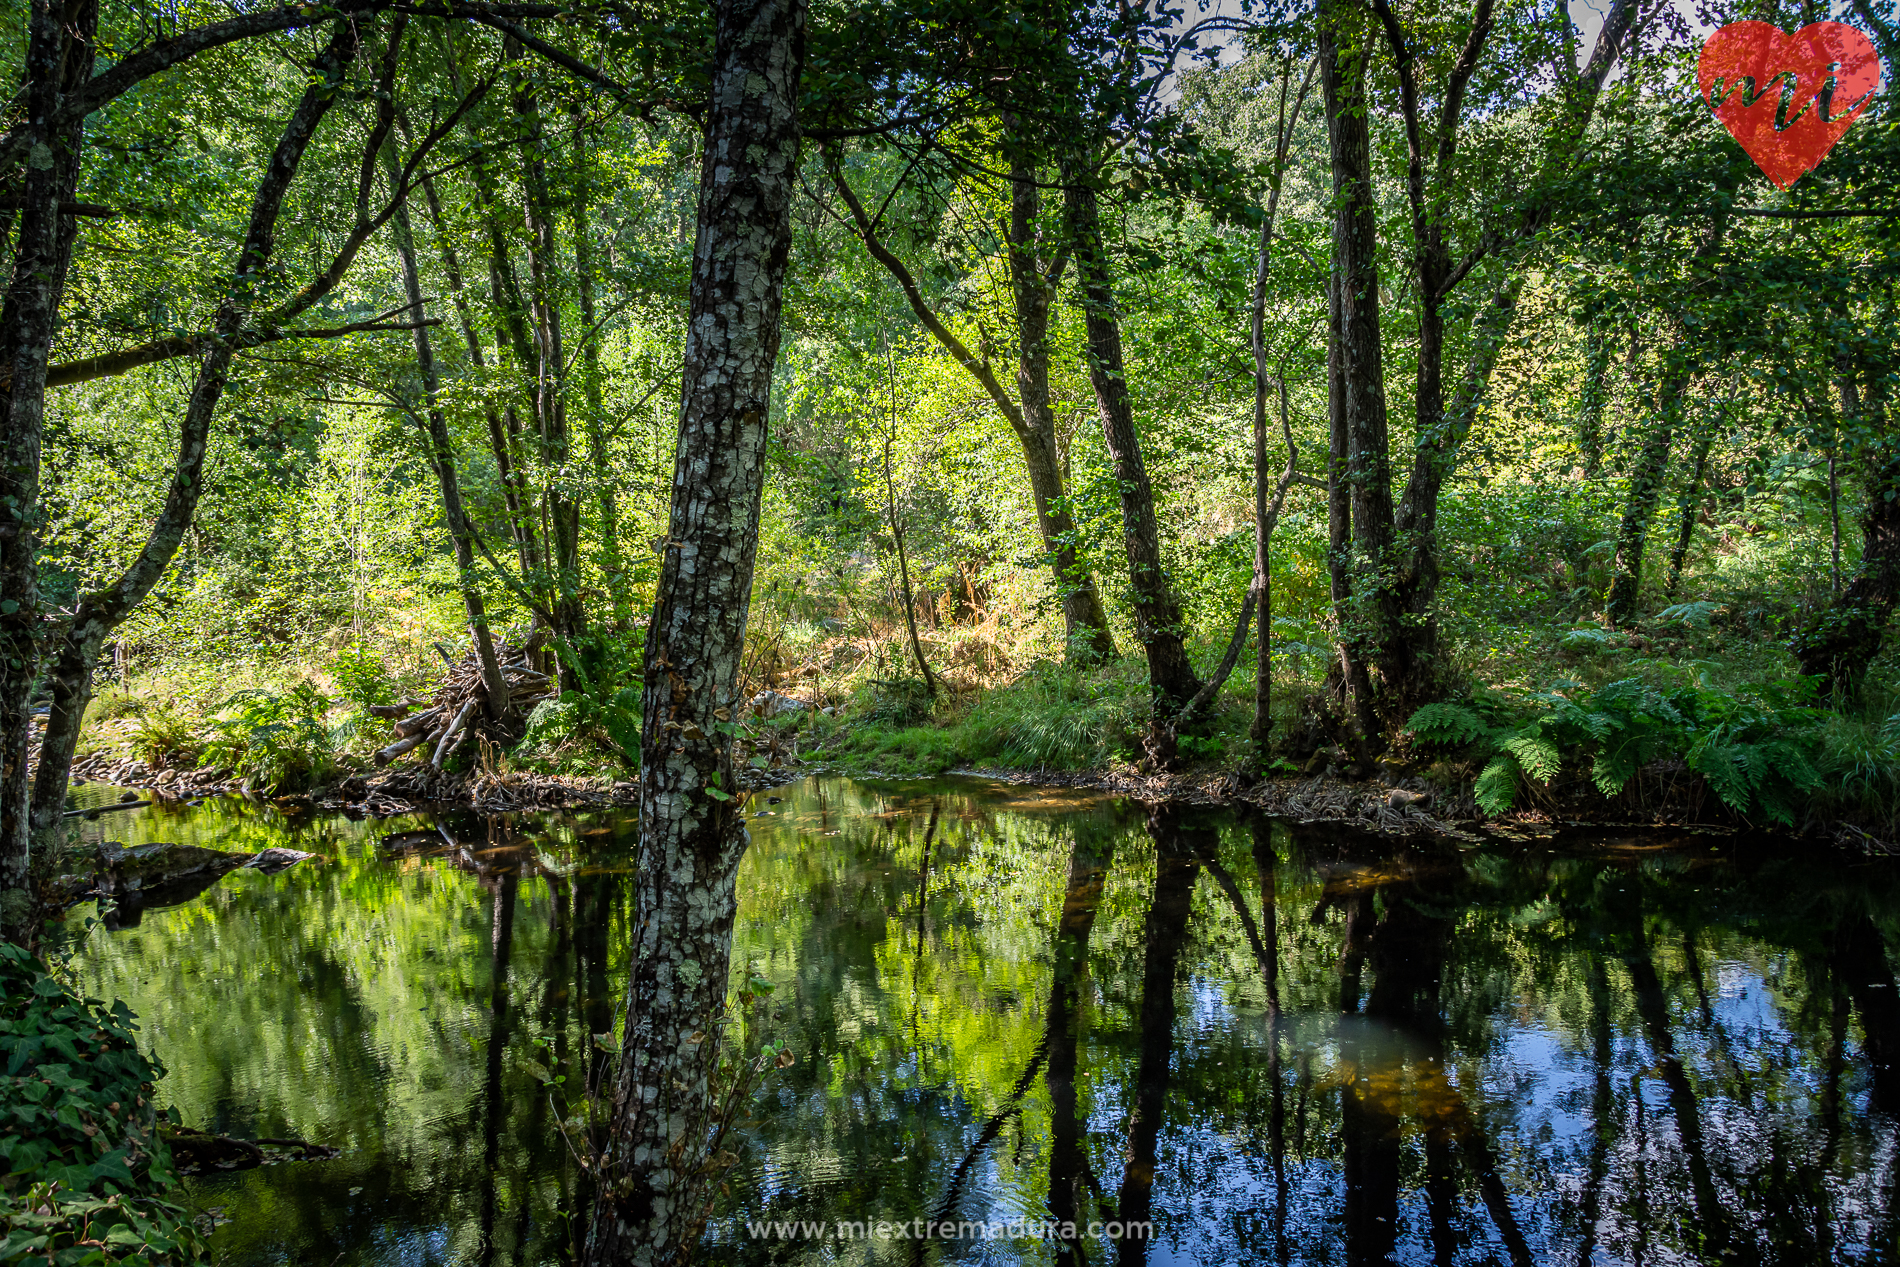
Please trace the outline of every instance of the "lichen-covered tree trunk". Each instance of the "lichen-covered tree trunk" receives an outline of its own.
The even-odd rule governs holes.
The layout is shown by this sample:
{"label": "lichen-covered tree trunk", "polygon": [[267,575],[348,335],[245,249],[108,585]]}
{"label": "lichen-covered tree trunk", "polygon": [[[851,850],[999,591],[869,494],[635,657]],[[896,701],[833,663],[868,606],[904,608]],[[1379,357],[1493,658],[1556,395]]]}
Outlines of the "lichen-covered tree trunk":
{"label": "lichen-covered tree trunk", "polygon": [[59,209],[75,195],[84,120],[61,117],[60,105],[90,78],[98,19],[97,0],[32,0],[28,10],[22,88],[26,150],[25,171],[7,173],[19,183],[19,208],[11,274],[0,318],[0,451],[0,936],[17,942],[31,941],[33,912],[29,881],[32,836],[28,778],[32,686],[38,671],[41,624],[36,555],[40,510],[39,487],[46,373],[75,232],[74,218]]}
{"label": "lichen-covered tree trunk", "polygon": [[780,313],[798,155],[797,105],[806,13],[804,0],[716,0],[714,57],[700,187],[675,475],[657,602],[647,635],[640,800],[640,878],[623,1041],[586,1262],[593,1265],[675,1262],[698,1233],[704,1210],[703,1151],[727,983],[738,865],[746,845],[742,801],[736,795],[729,737],[756,553],[772,375],[780,338]]}
{"label": "lichen-covered tree trunk", "polygon": [[1088,365],[1109,458],[1117,479],[1137,633],[1146,651],[1154,716],[1149,742],[1151,760],[1164,767],[1173,759],[1173,731],[1167,719],[1197,694],[1201,685],[1186,651],[1184,616],[1162,561],[1159,526],[1152,487],[1136,432],[1122,346],[1119,313],[1115,304],[1101,225],[1094,173],[1073,154],[1064,166],[1066,210],[1085,314]]}

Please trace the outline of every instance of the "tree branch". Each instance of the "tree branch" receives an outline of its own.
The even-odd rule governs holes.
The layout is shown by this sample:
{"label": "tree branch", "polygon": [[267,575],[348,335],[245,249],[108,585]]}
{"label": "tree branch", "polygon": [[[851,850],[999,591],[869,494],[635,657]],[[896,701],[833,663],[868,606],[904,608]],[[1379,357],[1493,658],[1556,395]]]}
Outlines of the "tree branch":
{"label": "tree branch", "polygon": [[441,324],[437,317],[408,323],[388,324],[388,318],[407,309],[399,309],[379,317],[335,327],[303,329],[285,329],[274,327],[254,327],[223,338],[214,331],[167,337],[117,351],[64,363],[48,369],[47,387],[66,386],[124,374],[136,368],[203,353],[219,346],[228,346],[234,352],[287,340],[331,339],[364,332],[407,331]]}

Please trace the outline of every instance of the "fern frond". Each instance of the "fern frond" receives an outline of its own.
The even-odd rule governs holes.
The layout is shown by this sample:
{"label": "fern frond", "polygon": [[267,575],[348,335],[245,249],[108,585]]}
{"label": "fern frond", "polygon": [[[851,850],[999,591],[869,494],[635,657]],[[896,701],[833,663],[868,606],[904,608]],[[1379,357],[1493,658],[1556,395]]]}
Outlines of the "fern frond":
{"label": "fern frond", "polygon": [[1549,783],[1561,770],[1561,753],[1553,742],[1538,736],[1526,735],[1512,738],[1503,745],[1504,749],[1515,757],[1525,772],[1539,781]]}
{"label": "fern frond", "polygon": [[1487,764],[1474,785],[1474,800],[1488,814],[1496,816],[1509,811],[1515,803],[1520,768],[1517,758],[1509,753],[1500,753]]}
{"label": "fern frond", "polygon": [[1451,745],[1463,745],[1482,739],[1490,733],[1490,727],[1480,715],[1466,705],[1448,702],[1439,702],[1426,705],[1417,710],[1407,722],[1405,729],[1415,737],[1428,743]]}

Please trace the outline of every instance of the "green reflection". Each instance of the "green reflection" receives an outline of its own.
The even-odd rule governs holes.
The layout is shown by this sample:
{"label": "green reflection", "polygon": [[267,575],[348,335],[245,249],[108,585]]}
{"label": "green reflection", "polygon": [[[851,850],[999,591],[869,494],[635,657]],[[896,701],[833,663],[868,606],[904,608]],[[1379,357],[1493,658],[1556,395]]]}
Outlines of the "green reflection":
{"label": "green reflection", "polygon": [[[1691,838],[1481,851],[1408,846],[1084,795],[950,780],[884,785],[814,778],[754,802],[732,964],[776,985],[764,1024],[800,1058],[767,1079],[711,1228],[711,1262],[1872,1262],[1894,1257],[1900,1011],[1891,964],[1895,866]],[[196,1181],[194,1197],[231,1217],[214,1241],[226,1262],[553,1262],[567,1259],[587,1194],[538,1081],[543,1066],[581,1081],[589,1034],[613,1029],[631,902],[630,825],[601,819],[298,821],[241,801],[106,817],[87,827],[133,844],[163,839],[249,850],[284,844],[323,856],[277,876],[233,873],[201,896],[92,933],[77,961],[89,993],[127,998],[171,1072],[165,1094],[193,1126],[336,1144],[345,1158]],[[1073,1238],[830,1240],[750,1235],[746,1221],[1072,1221]],[[1155,1240],[1089,1234],[1088,1223],[1152,1219]]]}

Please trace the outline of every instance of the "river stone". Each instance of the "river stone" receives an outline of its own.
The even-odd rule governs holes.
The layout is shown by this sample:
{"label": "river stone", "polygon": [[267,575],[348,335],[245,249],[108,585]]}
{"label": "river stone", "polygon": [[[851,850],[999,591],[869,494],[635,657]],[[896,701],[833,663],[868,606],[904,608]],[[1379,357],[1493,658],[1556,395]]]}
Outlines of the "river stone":
{"label": "river stone", "polygon": [[773,690],[764,690],[749,701],[749,706],[768,717],[776,717],[788,712],[805,711],[813,706]]}

